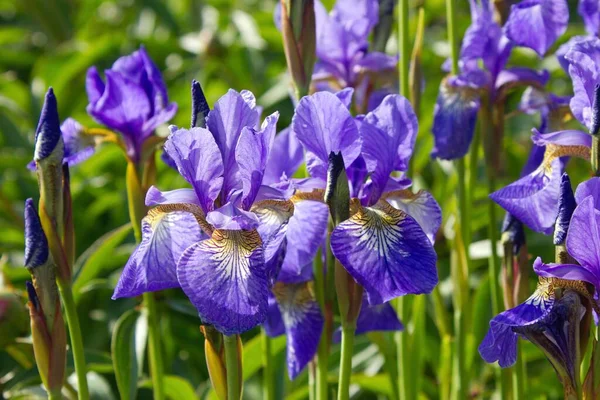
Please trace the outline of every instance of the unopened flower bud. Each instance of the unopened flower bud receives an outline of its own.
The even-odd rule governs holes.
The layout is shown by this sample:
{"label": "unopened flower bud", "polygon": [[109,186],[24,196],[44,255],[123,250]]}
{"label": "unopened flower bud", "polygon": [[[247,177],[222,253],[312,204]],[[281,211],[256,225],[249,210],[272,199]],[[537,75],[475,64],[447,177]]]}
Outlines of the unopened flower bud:
{"label": "unopened flower bud", "polygon": [[206,122],[205,120],[210,110],[208,103],[204,94],[201,86],[199,82],[193,79],[192,84],[192,112],[191,127],[197,127],[206,128]]}
{"label": "unopened flower bud", "polygon": [[61,163],[64,155],[64,145],[60,128],[60,122],[57,109],[57,102],[52,88],[49,88],[46,94],[44,103],[36,131],[34,159],[37,162],[50,158]]}
{"label": "unopened flower bud", "polygon": [[565,172],[561,179],[559,200],[558,209],[558,213],[555,225],[554,236],[554,244],[557,245],[563,244],[566,238],[571,217],[577,205],[573,192],[569,176]]}

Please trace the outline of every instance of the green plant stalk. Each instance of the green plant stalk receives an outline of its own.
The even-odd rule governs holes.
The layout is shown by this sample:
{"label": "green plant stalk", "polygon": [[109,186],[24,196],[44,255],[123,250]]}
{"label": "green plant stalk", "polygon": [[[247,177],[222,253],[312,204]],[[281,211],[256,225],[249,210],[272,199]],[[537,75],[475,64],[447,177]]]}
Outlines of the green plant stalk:
{"label": "green plant stalk", "polygon": [[87,368],[85,358],[84,348],[80,325],[75,302],[73,296],[72,288],[70,282],[63,282],[58,278],[57,283],[62,301],[69,331],[70,341],[74,362],[74,366],[78,381],[78,399],[83,400],[89,399],[89,392],[87,380]]}
{"label": "green plant stalk", "polygon": [[[399,72],[400,94],[408,99],[410,95],[409,77],[410,73],[409,65],[411,54],[409,35],[409,0],[399,0],[398,5],[398,32],[399,54],[399,63],[398,68]],[[409,335],[405,332],[396,332],[395,338],[398,367],[398,380],[400,399],[406,400],[410,399],[409,394],[409,388],[411,383],[410,376],[413,367],[410,364],[410,358],[407,352],[409,344]],[[408,313],[409,309],[406,297],[401,297],[396,300],[396,310],[399,317],[405,324],[408,324]]]}
{"label": "green plant stalk", "polygon": [[261,331],[261,336],[263,351],[263,399],[266,400],[275,400],[275,390],[274,379],[273,362],[271,350],[271,339],[266,333],[263,328]]}
{"label": "green plant stalk", "polygon": [[355,323],[343,323],[342,327],[341,350],[340,368],[338,386],[338,400],[349,400],[349,388],[352,371],[352,364],[353,348],[356,325]]}
{"label": "green plant stalk", "polygon": [[[315,372],[316,376],[315,383],[316,388],[315,393],[317,400],[327,400],[328,396],[328,385],[327,381],[328,369],[328,349],[327,328],[325,323],[324,325],[317,351],[317,356],[315,362]],[[319,250],[313,264],[313,269],[315,280],[315,293],[317,300],[324,315],[326,315],[325,292],[326,277],[323,273],[322,252]]]}
{"label": "green plant stalk", "polygon": [[[165,398],[164,393],[164,387],[162,355],[160,345],[159,321],[156,308],[156,301],[152,292],[143,293],[143,304],[148,313],[148,349],[150,370],[153,390],[153,396],[155,400],[162,400]],[[128,207],[131,221],[137,243],[141,242],[141,221],[143,217],[143,211],[145,208],[143,190],[140,183],[143,172],[140,167],[130,162],[127,167],[127,174],[126,178],[128,199]]]}
{"label": "green plant stalk", "polygon": [[513,382],[513,400],[520,400],[525,399],[524,394],[525,390],[524,389],[525,381],[524,377],[525,365],[524,354],[522,350],[522,345],[519,340],[517,343],[517,359],[516,364],[513,368],[513,372],[512,376]]}
{"label": "green plant stalk", "polygon": [[227,370],[227,400],[238,400],[241,398],[240,377],[239,365],[238,361],[240,358],[240,354],[238,354],[238,335],[230,335],[232,336],[223,335],[223,344],[225,348],[225,363]]}
{"label": "green plant stalk", "polygon": [[61,390],[59,389],[60,390],[53,391],[49,391],[48,394],[48,399],[51,400],[62,400],[63,398]]}

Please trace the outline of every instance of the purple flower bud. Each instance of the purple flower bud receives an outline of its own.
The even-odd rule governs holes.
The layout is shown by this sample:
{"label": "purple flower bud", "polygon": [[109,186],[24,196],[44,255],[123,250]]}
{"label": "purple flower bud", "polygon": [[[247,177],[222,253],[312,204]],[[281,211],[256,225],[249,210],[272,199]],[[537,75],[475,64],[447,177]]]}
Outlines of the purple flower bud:
{"label": "purple flower bud", "polygon": [[573,213],[577,205],[575,199],[571,185],[570,178],[565,172],[561,179],[559,201],[558,213],[555,225],[554,236],[554,244],[557,245],[562,244],[566,238],[570,221]]}
{"label": "purple flower bud", "polygon": [[[59,144],[61,137],[60,122],[57,109],[57,102],[52,88],[49,88],[46,94],[44,103],[36,131],[35,142],[34,160],[39,161],[44,159],[51,155],[52,153],[58,145],[64,147],[63,143]],[[60,151],[61,153],[65,150],[61,148]],[[63,159],[61,154],[59,159]]]}
{"label": "purple flower bud", "polygon": [[192,114],[191,127],[197,127],[206,128],[206,118],[210,110],[208,103],[204,94],[201,86],[199,82],[193,79],[192,84]]}
{"label": "purple flower bud", "polygon": [[341,152],[331,152],[329,155],[329,161],[327,177],[327,186],[325,194],[325,201],[328,205],[335,225],[349,218],[350,214],[349,208],[350,200],[350,194],[347,177],[345,171],[344,160]]}
{"label": "purple flower bud", "polygon": [[43,230],[40,219],[33,203],[33,199],[27,199],[25,203],[25,266],[31,269],[43,265],[48,259],[49,252],[47,239]]}
{"label": "purple flower bud", "polygon": [[592,123],[590,129],[590,134],[595,135],[599,134],[600,128],[600,84],[596,84],[594,90],[594,96],[592,108]]}
{"label": "purple flower bud", "polygon": [[40,302],[34,286],[32,282],[30,281],[26,281],[26,289],[29,301],[30,301],[34,308],[38,311],[40,310]]}

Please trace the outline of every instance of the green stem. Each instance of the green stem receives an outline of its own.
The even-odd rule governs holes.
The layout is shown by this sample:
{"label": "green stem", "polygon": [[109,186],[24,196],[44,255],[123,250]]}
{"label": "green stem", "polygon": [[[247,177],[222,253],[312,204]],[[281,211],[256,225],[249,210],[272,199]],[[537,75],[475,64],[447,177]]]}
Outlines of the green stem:
{"label": "green stem", "polygon": [[338,387],[338,400],[349,400],[349,388],[352,371],[352,362],[354,338],[356,329],[355,324],[346,324],[342,325],[341,354]]}
{"label": "green stem", "polygon": [[[404,331],[395,332],[395,338],[398,367],[398,375],[399,395],[401,400],[408,400],[412,398],[411,393],[412,381],[411,376],[414,371],[414,367],[411,362],[411,354],[409,350],[410,344],[410,338],[409,334],[406,330]],[[407,296],[403,296],[396,299],[396,311],[401,321],[407,324],[409,320],[409,299]]]}
{"label": "green stem", "polygon": [[[324,324],[323,329],[319,343],[317,352],[317,356],[315,364],[316,374],[316,400],[327,400],[328,396],[328,385],[327,381],[328,369],[328,343],[327,324]],[[324,270],[322,261],[321,250],[319,250],[313,264],[315,283],[315,292],[317,300],[324,315],[327,315],[325,296],[326,277],[323,272]],[[329,257],[329,251],[327,255]]]}
{"label": "green stem", "polygon": [[63,398],[62,394],[60,389],[57,390],[48,392],[48,399],[51,400],[62,400]]}
{"label": "green stem", "polygon": [[263,328],[261,332],[261,336],[263,347],[263,363],[264,367],[263,372],[263,400],[275,400],[274,374],[273,367],[273,363],[271,349],[271,339],[266,333]]}
{"label": "green stem", "polygon": [[57,281],[64,308],[69,331],[71,348],[72,350],[76,375],[78,380],[78,399],[83,400],[89,399],[89,393],[86,374],[87,370],[83,343],[78,315],[72,291],[71,284],[63,282],[59,279]]}
{"label": "green stem", "polygon": [[525,380],[524,380],[525,362],[524,357],[525,355],[522,350],[520,340],[517,343],[517,362],[513,368],[513,400],[520,400],[525,399],[524,394],[524,388]]}
{"label": "green stem", "polygon": [[240,377],[239,364],[240,354],[238,354],[238,335],[223,335],[224,341],[224,346],[226,362],[227,384],[227,400],[239,400],[241,397]]}
{"label": "green stem", "polygon": [[408,99],[409,95],[409,69],[410,53],[409,30],[409,0],[399,0],[398,11],[399,34],[398,38],[399,42],[399,55],[400,53],[399,68],[400,94]]}
{"label": "green stem", "polygon": [[143,294],[143,301],[148,313],[148,322],[149,330],[148,335],[149,357],[150,370],[152,379],[154,400],[161,400],[165,398],[164,393],[163,369],[162,356],[160,345],[160,341],[159,322],[156,307],[156,302],[153,292],[147,292]]}

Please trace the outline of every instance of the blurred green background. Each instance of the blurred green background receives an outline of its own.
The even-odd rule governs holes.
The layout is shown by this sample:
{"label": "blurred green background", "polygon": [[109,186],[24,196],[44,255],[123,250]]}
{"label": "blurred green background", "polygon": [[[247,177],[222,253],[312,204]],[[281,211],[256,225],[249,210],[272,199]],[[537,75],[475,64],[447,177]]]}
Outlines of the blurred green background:
{"label": "blurred green background", "polygon": [[[3,290],[21,291],[29,274],[23,266],[23,202],[28,197],[38,198],[36,176],[25,168],[33,153],[33,138],[43,97],[48,86],[55,88],[61,120],[71,116],[87,126],[98,126],[86,113],[85,72],[92,64],[106,70],[120,56],[128,54],[143,44],[163,73],[171,100],[179,104],[179,112],[171,123],[187,127],[190,117],[190,80],[200,80],[210,105],[229,88],[251,90],[267,113],[280,110],[279,130],[289,125],[293,110],[280,33],[275,28],[272,15],[276,0],[171,0],[0,0],[0,262]],[[119,398],[110,357],[111,333],[118,317],[138,304],[137,299],[109,300],[119,273],[133,248],[133,236],[129,228],[124,177],[126,160],[115,146],[105,145],[89,160],[73,168],[71,173],[78,255],[76,293],[94,399]],[[452,236],[452,217],[455,207],[453,166],[430,159],[432,112],[442,74],[441,65],[449,53],[446,37],[444,0],[411,3],[411,35],[416,29],[416,7],[425,7],[426,29],[422,66],[424,79],[419,138],[413,158],[412,173],[416,188],[428,188],[444,209],[443,234]],[[178,290],[163,292],[159,298],[165,369],[170,376],[168,394],[181,400],[211,395],[196,312]],[[481,161],[475,173],[483,183],[475,188],[472,225],[476,243],[471,245],[473,258],[471,278],[474,303],[471,326],[469,366],[473,372],[472,390],[475,397],[489,399],[494,368],[483,363],[476,351],[491,318],[487,279],[486,202],[485,172]],[[392,344],[392,336],[387,334],[376,337],[358,337],[354,361],[353,398],[383,398],[391,392],[390,381],[383,371],[383,358],[376,343],[385,348]],[[0,356],[0,390],[6,398],[27,398],[41,393],[29,343],[24,338],[9,347],[4,342]],[[537,116],[516,115],[507,121],[499,182],[502,186],[517,178],[529,152],[529,130],[539,123]],[[423,354],[421,397],[438,399],[437,379],[441,360],[439,336],[428,297]],[[532,398],[559,398],[562,391],[551,367],[536,348],[525,346],[528,363],[528,390]],[[245,349],[244,361],[245,399],[261,399],[261,364],[260,341],[257,328],[244,335]],[[532,51],[515,51],[510,63],[548,68],[554,77],[548,87],[557,94],[569,94],[571,84],[552,55],[540,61]],[[288,382],[284,367],[284,338],[274,341],[281,367],[277,369],[278,391],[282,398],[298,399],[307,398],[307,373],[303,373],[295,382]],[[449,252],[443,238],[436,245],[439,254],[440,288],[450,313],[452,287],[448,277]],[[529,253],[551,259],[554,252],[550,238],[528,232]],[[158,187],[168,190],[186,185],[177,173],[158,161]],[[468,1],[459,0],[459,27],[461,35],[470,23]],[[569,167],[573,183],[581,181],[588,172],[586,164],[575,160]],[[584,31],[572,3],[571,26],[560,42]],[[140,383],[139,398],[149,398],[146,367]],[[334,346],[331,361],[331,378],[336,380],[339,349]],[[521,96],[518,91],[507,99],[507,110],[514,110]],[[393,36],[388,43],[388,51],[394,53],[398,43]],[[6,321],[0,318],[0,329],[5,329]],[[404,321],[410,331],[415,325]],[[333,1],[324,1],[329,10]]]}

